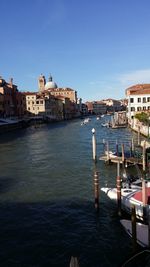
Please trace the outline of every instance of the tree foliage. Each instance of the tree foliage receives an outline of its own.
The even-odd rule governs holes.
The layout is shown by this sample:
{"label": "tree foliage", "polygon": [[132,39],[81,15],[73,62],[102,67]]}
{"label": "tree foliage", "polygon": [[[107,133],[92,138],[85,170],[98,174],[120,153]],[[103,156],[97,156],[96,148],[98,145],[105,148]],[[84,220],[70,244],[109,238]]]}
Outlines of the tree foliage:
{"label": "tree foliage", "polygon": [[137,118],[138,120],[146,125],[148,125],[150,120],[149,119],[149,114],[148,114],[144,112],[140,112],[142,113],[137,113],[135,116],[136,120]]}

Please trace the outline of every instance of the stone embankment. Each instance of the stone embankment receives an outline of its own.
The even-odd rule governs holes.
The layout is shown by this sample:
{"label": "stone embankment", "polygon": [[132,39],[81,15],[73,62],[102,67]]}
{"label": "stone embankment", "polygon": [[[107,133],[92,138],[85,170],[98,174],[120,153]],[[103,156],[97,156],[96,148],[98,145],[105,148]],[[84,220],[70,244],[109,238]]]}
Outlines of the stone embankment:
{"label": "stone embankment", "polygon": [[136,131],[138,134],[138,132],[143,135],[143,136],[148,137],[150,136],[150,127],[149,127],[150,125],[145,125],[137,120],[138,119],[133,118],[130,122],[129,120],[129,126],[130,126],[132,130]]}

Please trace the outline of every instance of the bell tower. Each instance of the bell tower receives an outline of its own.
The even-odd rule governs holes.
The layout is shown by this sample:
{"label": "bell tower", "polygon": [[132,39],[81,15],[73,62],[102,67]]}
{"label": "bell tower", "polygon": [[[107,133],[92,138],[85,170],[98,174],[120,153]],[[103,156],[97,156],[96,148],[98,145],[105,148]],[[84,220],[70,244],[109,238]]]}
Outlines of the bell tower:
{"label": "bell tower", "polygon": [[41,74],[38,79],[38,84],[39,92],[40,92],[44,91],[46,82],[45,76]]}

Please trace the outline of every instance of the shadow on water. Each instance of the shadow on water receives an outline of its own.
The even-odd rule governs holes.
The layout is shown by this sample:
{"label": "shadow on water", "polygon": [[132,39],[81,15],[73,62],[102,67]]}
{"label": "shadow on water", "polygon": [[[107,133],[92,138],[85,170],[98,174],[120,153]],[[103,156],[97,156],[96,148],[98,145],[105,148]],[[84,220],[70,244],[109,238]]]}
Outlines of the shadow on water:
{"label": "shadow on water", "polygon": [[14,178],[12,177],[1,176],[0,179],[0,193],[4,193],[9,191],[16,182]]}
{"label": "shadow on water", "polygon": [[26,203],[8,203],[0,204],[1,215],[0,226],[0,267],[19,266],[32,266],[69,267],[70,257],[74,256],[78,257],[80,267],[109,266],[119,267],[121,262],[126,259],[128,253],[129,245],[128,239],[121,227],[118,220],[114,215],[114,210],[106,210],[105,203],[101,203],[99,215],[97,215],[93,207],[93,203],[89,201],[85,201],[77,199],[66,201],[68,200],[63,200],[60,202]]}

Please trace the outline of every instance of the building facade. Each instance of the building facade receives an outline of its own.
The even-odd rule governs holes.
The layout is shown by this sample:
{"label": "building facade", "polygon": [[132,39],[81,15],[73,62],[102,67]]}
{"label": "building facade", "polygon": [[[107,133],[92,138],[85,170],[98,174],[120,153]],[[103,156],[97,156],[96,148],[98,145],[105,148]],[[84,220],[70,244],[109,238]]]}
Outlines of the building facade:
{"label": "building facade", "polygon": [[95,101],[91,102],[87,102],[85,103],[88,109],[88,113],[91,114],[99,115],[101,114],[105,114],[107,111],[107,107],[105,103],[102,102],[104,101]]}
{"label": "building facade", "polygon": [[26,107],[25,106],[25,99],[24,94],[18,91],[17,86],[13,84],[13,80],[11,77],[10,82],[6,82],[1,76],[0,78],[0,116],[3,117],[10,117],[14,116],[21,117],[24,115]]}
{"label": "building facade", "polygon": [[52,76],[50,75],[47,83],[45,78],[46,77],[41,74],[38,79],[38,82],[39,92],[44,92],[45,90],[50,92],[52,96],[53,95],[57,97],[58,96],[62,96],[70,99],[72,102],[77,103],[77,93],[76,91],[72,89],[67,87],[63,88],[59,88],[55,82],[54,83]]}
{"label": "building facade", "polygon": [[20,118],[24,116],[46,116],[50,119],[58,120],[69,119],[74,118],[80,115],[79,107],[82,107],[77,102],[77,92],[70,88],[58,88],[56,83],[54,83],[50,75],[49,79],[47,83],[45,76],[41,74],[38,80],[38,86],[39,92],[19,92],[16,85],[13,84],[13,80],[11,77],[10,82],[6,82],[1,76],[0,79],[0,117],[16,117]]}
{"label": "building facade", "polygon": [[50,120],[62,120],[63,118],[63,104],[61,100],[56,98],[49,93],[49,92],[46,91],[41,93],[31,92],[26,92],[24,93],[26,97],[26,104],[28,116],[39,116],[43,118],[46,118]]}
{"label": "building facade", "polygon": [[150,84],[137,84],[139,85],[135,85],[126,89],[126,95],[128,102],[127,111],[127,115],[130,121],[131,118],[132,119],[137,112],[143,112],[141,111],[147,112],[149,111],[150,113]]}

